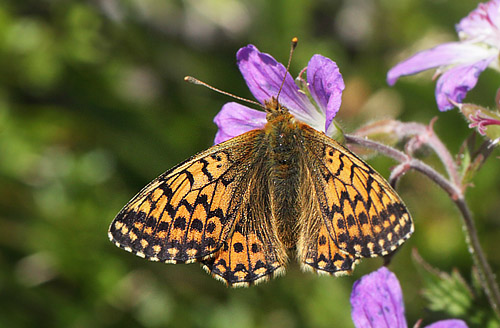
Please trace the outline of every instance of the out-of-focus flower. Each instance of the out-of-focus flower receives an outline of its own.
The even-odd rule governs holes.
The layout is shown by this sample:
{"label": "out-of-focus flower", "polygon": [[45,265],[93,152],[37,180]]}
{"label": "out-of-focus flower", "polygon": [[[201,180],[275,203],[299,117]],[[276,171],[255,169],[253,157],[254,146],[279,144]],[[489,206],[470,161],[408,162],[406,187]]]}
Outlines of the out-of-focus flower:
{"label": "out-of-focus flower", "polygon": [[[356,328],[407,328],[407,324],[404,312],[405,311],[402,292],[399,282],[394,274],[384,267],[376,271],[366,275],[354,283],[351,295],[352,314],[352,318]],[[452,319],[439,321],[426,327],[427,328],[467,328],[467,325],[461,320]]]}
{"label": "out-of-focus flower", "polygon": [[[345,86],[337,65],[331,60],[320,55],[314,55],[309,62],[307,68],[307,84],[301,89],[288,73],[279,97],[279,102],[286,107],[298,119],[308,124],[317,130],[330,134],[334,132],[336,126],[332,122],[340,107],[342,92]],[[248,45],[237,52],[237,62],[240,70],[250,90],[256,99],[262,104],[277,96],[278,92],[286,73],[286,68],[268,54],[260,52],[254,45]],[[215,138],[215,143],[219,143],[253,129],[262,128],[266,123],[266,113],[234,102],[229,102],[223,106],[221,110],[213,120],[219,128]]]}
{"label": "out-of-focus flower", "polygon": [[456,27],[460,41],[441,44],[434,48],[422,51],[393,67],[387,74],[387,83],[393,85],[400,76],[409,75],[432,68],[437,68],[436,76],[441,74],[437,82],[435,93],[437,104],[440,111],[445,111],[453,108],[457,103],[461,103],[467,92],[476,85],[480,73],[488,67],[499,69],[500,39],[500,0],[493,0],[486,3],[482,3],[466,17],[462,19]]}

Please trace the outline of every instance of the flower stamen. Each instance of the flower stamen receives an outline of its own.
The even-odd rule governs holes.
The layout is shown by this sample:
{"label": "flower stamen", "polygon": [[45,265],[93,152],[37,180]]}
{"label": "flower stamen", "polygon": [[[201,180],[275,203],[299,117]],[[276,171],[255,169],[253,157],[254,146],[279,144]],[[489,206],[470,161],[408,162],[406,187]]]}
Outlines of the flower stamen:
{"label": "flower stamen", "polygon": [[494,119],[490,117],[485,117],[480,115],[483,113],[479,110],[477,110],[475,114],[471,114],[469,115],[469,119],[472,123],[469,124],[469,128],[477,128],[478,132],[482,135],[486,135],[486,127],[490,125],[500,125],[500,120]]}

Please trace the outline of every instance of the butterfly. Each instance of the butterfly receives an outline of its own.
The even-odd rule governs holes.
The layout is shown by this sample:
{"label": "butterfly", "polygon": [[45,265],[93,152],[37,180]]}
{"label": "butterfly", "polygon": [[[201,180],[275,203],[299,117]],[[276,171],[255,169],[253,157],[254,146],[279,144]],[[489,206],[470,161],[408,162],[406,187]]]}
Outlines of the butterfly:
{"label": "butterfly", "polygon": [[290,256],[294,254],[303,269],[336,275],[349,274],[361,258],[384,256],[396,250],[413,232],[412,219],[402,200],[385,179],[365,162],[339,143],[297,119],[274,97],[265,103],[267,123],[262,129],[255,129],[216,145],[190,158],[161,175],[139,192],[119,213],[109,227],[109,237],[117,246],[149,260],[170,263],[184,263],[199,262],[213,276],[232,286],[246,286],[260,282],[282,273]]}

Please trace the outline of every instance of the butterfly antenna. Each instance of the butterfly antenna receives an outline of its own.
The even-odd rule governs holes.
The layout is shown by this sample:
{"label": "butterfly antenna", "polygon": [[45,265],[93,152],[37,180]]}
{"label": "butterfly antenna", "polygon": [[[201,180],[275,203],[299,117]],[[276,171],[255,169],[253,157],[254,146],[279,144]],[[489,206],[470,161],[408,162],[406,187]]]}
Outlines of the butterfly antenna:
{"label": "butterfly antenna", "polygon": [[260,107],[263,107],[263,105],[255,101],[241,97],[235,95],[228,92],[223,91],[210,85],[195,78],[191,76],[187,76],[183,78],[185,81],[196,85],[200,85],[208,88],[214,91],[228,96],[241,101],[256,105]]}
{"label": "butterfly antenna", "polygon": [[297,37],[293,37],[291,41],[291,45],[289,57],[288,62],[286,69],[285,75],[283,79],[277,95],[276,98],[277,101],[279,98],[279,96],[283,88],[287,75],[289,72],[291,61],[293,54],[298,42],[298,38]]}

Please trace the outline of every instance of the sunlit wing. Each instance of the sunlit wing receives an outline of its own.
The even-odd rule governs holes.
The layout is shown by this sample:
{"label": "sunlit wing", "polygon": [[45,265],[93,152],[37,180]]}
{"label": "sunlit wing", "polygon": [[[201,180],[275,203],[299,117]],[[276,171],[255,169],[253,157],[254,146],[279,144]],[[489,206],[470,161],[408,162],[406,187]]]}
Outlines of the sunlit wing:
{"label": "sunlit wing", "polygon": [[272,219],[268,185],[269,179],[267,175],[264,162],[260,161],[253,164],[252,170],[253,174],[246,183],[243,192],[243,199],[237,212],[234,230],[222,248],[212,257],[203,261],[204,268],[217,278],[233,286],[246,286],[267,280],[268,278],[284,272],[284,266],[287,260],[286,250],[277,233],[276,226]]}
{"label": "sunlit wing", "polygon": [[[407,239],[413,231],[413,226],[411,218],[403,202],[385,179],[363,161],[335,141],[307,126],[304,126],[304,148],[311,158],[308,168],[320,214],[320,218],[318,238],[318,246],[311,246],[309,251],[302,252],[314,254],[315,247],[318,254],[335,254],[335,247],[346,257],[334,267],[348,266],[353,258],[371,257],[388,254],[393,251]],[[304,240],[311,237],[309,232],[303,230]],[[306,261],[307,256],[301,260],[317,269],[317,265],[312,265]],[[333,272],[326,269],[318,268],[323,271]],[[335,246],[327,243],[333,241]]]}
{"label": "sunlit wing", "polygon": [[312,229],[306,229],[301,231],[297,247],[297,256],[302,268],[307,271],[311,270],[320,273],[327,273],[337,275],[341,275],[350,274],[358,260],[355,256],[340,250],[330,236],[325,224],[319,220],[317,216],[314,218],[318,225]]}
{"label": "sunlit wing", "polygon": [[137,255],[154,261],[171,262],[192,262],[209,256],[220,249],[232,230],[241,198],[236,192],[245,176],[239,165],[253,150],[252,139],[257,131],[252,131],[215,146],[196,155],[163,174],[149,184],[141,191],[121,210],[112,223],[109,230],[109,237],[118,246]]}
{"label": "sunlit wing", "polygon": [[149,184],[124,207],[111,224],[109,232],[110,239],[118,246],[137,255],[153,261],[160,261],[169,263],[201,261],[207,271],[230,285],[243,285],[252,283],[280,271],[286,261],[286,254],[271,223],[269,204],[269,195],[264,187],[268,177],[257,165],[263,165],[263,157],[254,154],[258,146],[258,136],[261,131],[255,130],[213,147],[195,156],[160,176]]}
{"label": "sunlit wing", "polygon": [[317,189],[321,182],[312,181],[319,178],[315,172],[316,168],[312,168],[308,164],[313,157],[307,159],[301,162],[302,169],[301,174],[301,188],[299,192],[300,205],[302,210],[298,223],[297,258],[302,268],[306,271],[314,271],[318,273],[327,273],[337,275],[341,275],[350,274],[358,260],[354,255],[339,249],[335,241],[331,236],[327,228],[327,223],[323,216],[322,204],[318,198],[318,193],[323,196],[324,190]]}

